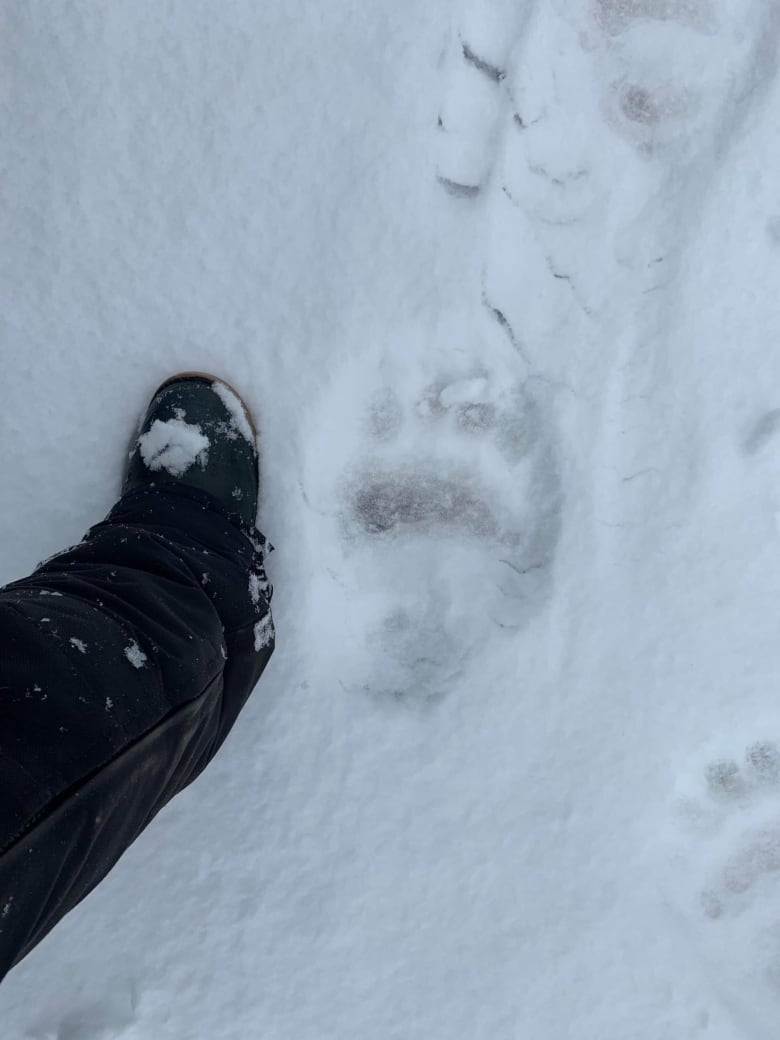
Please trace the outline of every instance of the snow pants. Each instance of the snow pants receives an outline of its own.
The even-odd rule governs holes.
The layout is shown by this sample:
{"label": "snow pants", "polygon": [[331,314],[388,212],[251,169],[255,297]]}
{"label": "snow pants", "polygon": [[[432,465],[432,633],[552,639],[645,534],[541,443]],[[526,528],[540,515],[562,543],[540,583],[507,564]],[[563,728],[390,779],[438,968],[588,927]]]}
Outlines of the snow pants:
{"label": "snow pants", "polygon": [[270,589],[264,570],[265,542],[259,533],[242,529],[210,495],[173,483],[126,494],[103,522],[92,528],[81,543],[41,564],[31,576],[0,589],[0,979],[24,957],[107,873],[155,815],[177,793],[196,778],[220,748],[275,648]]}

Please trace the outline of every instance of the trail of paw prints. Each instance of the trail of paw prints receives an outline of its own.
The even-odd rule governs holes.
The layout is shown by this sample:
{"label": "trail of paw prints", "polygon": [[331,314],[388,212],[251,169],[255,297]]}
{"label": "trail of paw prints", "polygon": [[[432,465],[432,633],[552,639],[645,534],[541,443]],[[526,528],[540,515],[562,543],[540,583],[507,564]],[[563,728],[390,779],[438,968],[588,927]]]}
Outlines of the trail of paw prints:
{"label": "trail of paw prints", "polygon": [[698,780],[697,789],[679,800],[680,843],[673,861],[672,883],[683,912],[700,943],[703,956],[711,961],[723,984],[750,1007],[745,1013],[758,1024],[780,1014],[780,748],[776,742],[761,740],[749,745],[739,757],[716,759],[709,763]]}
{"label": "trail of paw prints", "polygon": [[348,639],[363,674],[351,670],[344,684],[416,702],[436,700],[450,690],[477,648],[490,639],[517,635],[542,608],[549,592],[560,525],[561,492],[551,425],[542,402],[520,383],[506,379],[476,363],[471,366],[442,366],[441,374],[418,384],[414,374],[394,372],[364,403],[336,409],[338,430],[329,422],[332,439],[343,435],[347,466],[327,473],[320,458],[318,478],[323,486],[333,481],[341,557],[333,567],[334,588],[328,593],[362,605]]}
{"label": "trail of paw prints", "polygon": [[497,631],[517,633],[540,608],[544,600],[559,530],[560,493],[555,462],[546,438],[539,404],[519,385],[509,388],[493,385],[487,375],[476,371],[456,380],[440,379],[424,387],[413,401],[403,401],[390,386],[378,390],[366,413],[366,425],[373,448],[344,481],[344,534],[396,570],[403,559],[414,561],[403,581],[411,581],[388,606],[369,636],[373,645],[394,662],[396,693],[439,696],[479,641]]}

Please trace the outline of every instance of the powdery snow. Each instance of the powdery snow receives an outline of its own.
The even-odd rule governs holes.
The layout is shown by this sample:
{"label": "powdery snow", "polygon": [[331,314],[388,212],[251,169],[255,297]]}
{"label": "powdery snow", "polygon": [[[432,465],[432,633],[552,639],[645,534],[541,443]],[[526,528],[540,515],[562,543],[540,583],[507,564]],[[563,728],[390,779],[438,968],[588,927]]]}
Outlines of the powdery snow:
{"label": "powdery snow", "polygon": [[69,640],[70,644],[74,646],[80,653],[85,654],[87,651],[87,644],[80,639],[72,636]]}
{"label": "powdery snow", "polygon": [[[18,5],[5,27],[3,188],[5,365],[3,388],[5,526],[0,551],[4,581],[81,537],[114,503],[125,431],[163,377],[185,369],[223,372],[253,407],[265,445],[262,527],[272,541],[278,651],[215,764],[151,823],[105,882],[8,977],[0,993],[3,1036],[126,1036],[135,1040],[279,1038],[635,1040],[759,1040],[776,1035],[780,1012],[778,529],[780,506],[780,204],[776,5],[766,0],[636,0],[270,3],[195,0]],[[190,466],[204,446],[190,438],[183,453]]]}
{"label": "powdery snow", "polygon": [[147,432],[139,437],[138,443],[142,459],[148,468],[153,471],[163,470],[175,477],[180,477],[195,463],[205,466],[210,442],[197,424],[190,424],[180,419],[171,419],[166,421],[155,420]]}

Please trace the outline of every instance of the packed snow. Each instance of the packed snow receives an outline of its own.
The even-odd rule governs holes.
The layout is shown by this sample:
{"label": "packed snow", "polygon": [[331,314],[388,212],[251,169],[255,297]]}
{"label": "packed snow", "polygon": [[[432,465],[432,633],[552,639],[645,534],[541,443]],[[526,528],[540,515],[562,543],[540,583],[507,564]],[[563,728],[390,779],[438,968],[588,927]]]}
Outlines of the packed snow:
{"label": "packed snow", "polygon": [[203,467],[206,463],[210,444],[208,437],[204,435],[199,425],[188,423],[178,417],[164,421],[155,419],[147,432],[141,435],[138,440],[139,451],[146,466],[153,471],[165,471],[175,477],[181,477],[191,467],[197,463]]}
{"label": "packed snow", "polygon": [[[271,540],[277,651],[230,738],[206,773],[158,816],[105,882],[11,973],[0,990],[2,1037],[150,1040],[276,1038],[280,1040],[515,1040],[758,1040],[775,1037],[780,1016],[780,568],[780,262],[778,9],[773,0],[398,0],[271,3],[137,0],[43,2],[6,7],[2,40],[4,372],[0,417],[7,524],[0,543],[0,578],[15,580],[105,515],[119,491],[124,446],[156,385],[178,370],[213,370],[241,392],[254,412],[264,447],[260,527]],[[206,446],[193,435],[180,448],[191,465]],[[160,465],[173,439],[149,447]]]}

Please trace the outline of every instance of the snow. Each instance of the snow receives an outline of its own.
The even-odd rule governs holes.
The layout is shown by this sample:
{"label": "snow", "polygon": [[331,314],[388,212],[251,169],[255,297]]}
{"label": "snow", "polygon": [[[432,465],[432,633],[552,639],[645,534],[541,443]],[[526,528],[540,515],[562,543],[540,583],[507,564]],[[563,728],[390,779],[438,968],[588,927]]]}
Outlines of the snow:
{"label": "snow", "polygon": [[[0,544],[0,576],[10,581],[77,538],[113,505],[126,432],[162,378],[181,370],[216,371],[248,400],[264,441],[261,527],[271,540],[277,651],[229,740],[205,774],[161,813],[103,884],[8,977],[0,992],[3,1036],[286,1038],[699,1038],[772,1038],[780,1012],[780,821],[777,615],[780,494],[780,242],[777,8],[770,0],[607,0],[276,3],[126,0],[20,5],[2,38],[4,373],[0,419],[7,526]],[[183,454],[192,464],[205,446],[189,436]]]}
{"label": "snow", "polygon": [[141,649],[137,642],[133,641],[125,648],[124,653],[127,659],[134,668],[139,669],[143,667],[147,660],[147,655]]}
{"label": "snow", "polygon": [[256,623],[253,628],[254,642],[254,648],[257,653],[269,646],[274,636],[274,627],[270,615],[266,615],[261,621]]}
{"label": "snow", "polygon": [[74,646],[81,654],[86,654],[87,650],[87,644],[83,641],[75,637],[71,637],[69,640],[70,644]]}
{"label": "snow", "polygon": [[165,421],[155,420],[147,432],[139,437],[138,443],[141,456],[146,466],[153,471],[164,470],[175,477],[180,477],[195,463],[205,466],[210,443],[198,424],[189,424],[177,418]]}
{"label": "snow", "polygon": [[248,587],[251,601],[256,606],[260,605],[261,597],[265,598],[267,591],[267,582],[257,573],[250,574]]}
{"label": "snow", "polygon": [[231,416],[231,423],[250,444],[254,445],[255,439],[244,408],[235,393],[223,383],[217,381],[212,384],[212,388],[228,410]]}

